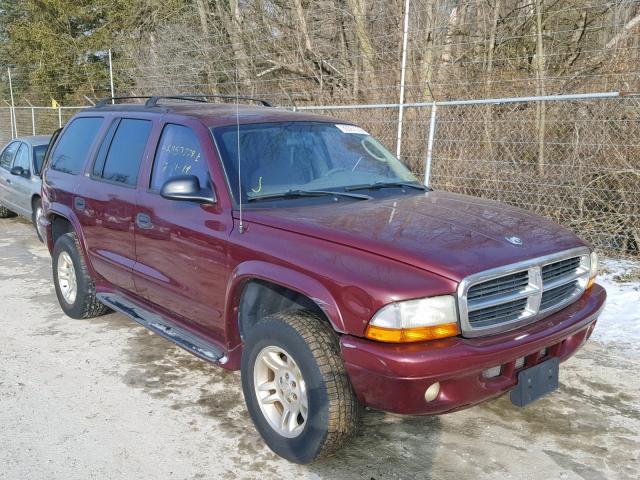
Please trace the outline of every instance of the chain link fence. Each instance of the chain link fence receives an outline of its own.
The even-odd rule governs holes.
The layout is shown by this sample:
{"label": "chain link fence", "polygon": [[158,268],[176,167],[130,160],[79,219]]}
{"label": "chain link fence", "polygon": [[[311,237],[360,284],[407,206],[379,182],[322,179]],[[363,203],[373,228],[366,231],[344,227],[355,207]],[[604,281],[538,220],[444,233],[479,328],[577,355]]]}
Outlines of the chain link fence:
{"label": "chain link fence", "polygon": [[[438,102],[434,104],[405,104],[404,134],[402,138],[402,159],[434,188],[500,201],[547,217],[573,230],[603,253],[618,256],[640,256],[640,97],[613,92],[603,94]],[[311,110],[354,121],[364,126],[393,152],[399,105],[300,107],[299,110]]]}
{"label": "chain link fence", "polygon": [[[597,94],[404,104],[404,113],[401,157],[410,168],[434,188],[496,200],[545,216],[573,230],[604,254],[640,257],[640,97],[613,93]],[[299,106],[296,110],[314,111],[357,123],[379,139],[392,151],[396,150],[399,110],[398,104],[376,105]],[[50,133],[84,107],[67,107],[60,109],[37,107],[15,107],[17,135]],[[13,125],[10,108],[1,108],[0,113],[0,139],[3,144],[10,140]]]}
{"label": "chain link fence", "polygon": [[16,136],[27,136],[34,135],[51,134],[58,128],[64,125],[73,115],[87,107],[81,106],[75,106],[54,108],[38,106],[31,106],[27,107],[20,106],[12,108],[8,107],[4,107],[0,108],[0,144],[3,145]]}

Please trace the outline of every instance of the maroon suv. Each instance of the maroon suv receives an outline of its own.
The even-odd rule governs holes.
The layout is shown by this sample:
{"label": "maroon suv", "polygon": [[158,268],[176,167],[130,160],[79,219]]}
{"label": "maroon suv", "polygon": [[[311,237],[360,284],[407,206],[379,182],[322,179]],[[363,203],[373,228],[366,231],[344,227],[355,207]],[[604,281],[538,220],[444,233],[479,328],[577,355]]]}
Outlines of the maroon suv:
{"label": "maroon suv", "polygon": [[90,318],[115,309],[200,357],[228,369],[241,369],[246,406],[261,436],[277,454],[302,464],[337,450],[356,429],[362,405],[403,414],[439,414],[463,409],[511,391],[512,402],[523,406],[558,386],[558,363],[572,355],[590,336],[607,294],[595,283],[597,256],[578,237],[550,221],[498,203],[428,189],[364,129],[341,120],[286,111],[267,106],[204,103],[202,97],[151,97],[143,104],[112,104],[111,98],[75,116],[57,138],[48,155],[42,189],[45,214],[41,220],[52,256],[55,287],[62,309],[72,318]]}

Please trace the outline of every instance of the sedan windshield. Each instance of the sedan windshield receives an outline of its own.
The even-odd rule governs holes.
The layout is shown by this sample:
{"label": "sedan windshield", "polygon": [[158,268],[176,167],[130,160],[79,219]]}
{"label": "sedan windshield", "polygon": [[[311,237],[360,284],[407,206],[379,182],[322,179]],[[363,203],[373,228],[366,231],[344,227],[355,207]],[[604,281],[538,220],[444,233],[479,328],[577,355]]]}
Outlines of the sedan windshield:
{"label": "sedan windshield", "polygon": [[[296,199],[302,195],[290,195],[289,192],[304,191],[329,191],[344,192],[355,186],[364,190],[370,185],[419,183],[413,174],[375,139],[362,129],[353,125],[316,122],[279,122],[280,123],[244,124],[239,127],[239,143],[236,125],[213,128],[213,133],[220,151],[226,172],[236,201],[242,196],[243,203],[254,199]],[[241,193],[238,184],[238,143],[240,147]]]}

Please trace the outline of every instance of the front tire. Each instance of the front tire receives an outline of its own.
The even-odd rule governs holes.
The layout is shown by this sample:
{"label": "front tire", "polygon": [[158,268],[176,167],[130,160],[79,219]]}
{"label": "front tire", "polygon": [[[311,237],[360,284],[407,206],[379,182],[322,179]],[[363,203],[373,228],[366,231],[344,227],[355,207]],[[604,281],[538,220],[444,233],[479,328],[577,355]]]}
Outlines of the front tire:
{"label": "front tire", "polygon": [[343,364],[336,335],[326,321],[308,311],[296,311],[276,314],[261,321],[250,331],[245,343],[242,359],[242,386],[246,404],[251,417],[257,429],[267,444],[275,453],[292,462],[305,464],[334,453],[357,431],[361,409],[354,394]]}
{"label": "front tire", "polygon": [[110,309],[96,299],[95,290],[95,284],[89,273],[75,233],[67,233],[59,237],[56,241],[52,257],[53,274],[56,293],[61,307],[65,314],[74,319],[83,319],[95,317],[108,313]]}
{"label": "front tire", "polygon": [[45,228],[41,226],[39,220],[43,215],[43,211],[41,199],[37,198],[33,201],[32,212],[32,221],[38,237],[40,241],[44,243],[46,238],[46,232]]}

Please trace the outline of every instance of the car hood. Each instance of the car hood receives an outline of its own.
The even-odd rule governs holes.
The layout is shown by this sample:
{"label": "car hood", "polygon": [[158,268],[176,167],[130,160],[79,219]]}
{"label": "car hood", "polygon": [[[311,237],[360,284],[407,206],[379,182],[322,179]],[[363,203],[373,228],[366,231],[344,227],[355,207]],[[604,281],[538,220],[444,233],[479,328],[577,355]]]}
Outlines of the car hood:
{"label": "car hood", "polygon": [[[577,236],[555,223],[521,209],[482,199],[444,192],[426,192],[419,194],[364,201],[349,201],[305,207],[244,210],[245,220],[337,243],[384,256],[459,281],[468,275],[492,268],[584,245]],[[522,245],[514,245],[506,239],[515,236],[521,240]]]}

